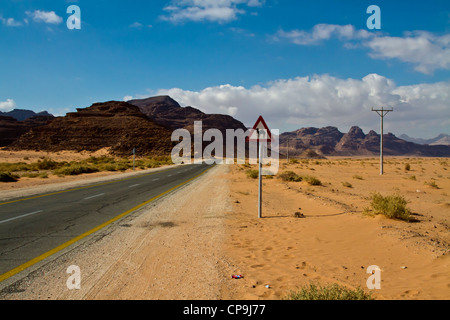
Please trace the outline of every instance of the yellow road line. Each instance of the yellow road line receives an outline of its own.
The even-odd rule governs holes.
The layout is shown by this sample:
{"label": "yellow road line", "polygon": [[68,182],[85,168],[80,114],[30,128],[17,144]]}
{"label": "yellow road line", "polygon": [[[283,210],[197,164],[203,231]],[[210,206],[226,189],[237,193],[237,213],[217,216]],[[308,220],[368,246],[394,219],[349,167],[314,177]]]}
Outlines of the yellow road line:
{"label": "yellow road line", "polygon": [[46,194],[34,196],[26,198],[0,203],[0,207],[2,205],[14,203],[44,197],[63,193],[68,192],[86,189],[93,187],[101,186],[118,182],[135,179],[141,177],[153,175],[164,171],[174,170],[176,168],[168,168],[170,169],[161,170],[159,171],[146,174],[120,179],[107,182],[91,185],[82,187],[69,189],[61,191]]}
{"label": "yellow road line", "polygon": [[1,282],[19,273],[41,261],[55,254],[73,244],[79,241],[120,219],[124,217],[159,198],[176,189],[186,184],[202,175],[212,168],[211,166],[204,171],[190,179],[168,190],[133,208],[96,227],[78,236],[55,248],[25,263],[1,275],[0,276],[0,282]]}

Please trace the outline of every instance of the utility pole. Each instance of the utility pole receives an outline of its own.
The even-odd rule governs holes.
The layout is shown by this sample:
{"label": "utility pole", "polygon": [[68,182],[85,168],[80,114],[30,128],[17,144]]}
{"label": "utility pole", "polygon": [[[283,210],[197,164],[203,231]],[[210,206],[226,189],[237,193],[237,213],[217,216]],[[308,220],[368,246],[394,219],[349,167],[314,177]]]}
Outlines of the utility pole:
{"label": "utility pole", "polygon": [[287,140],[287,164],[289,164],[289,137]]}
{"label": "utility pole", "polygon": [[383,147],[384,123],[384,118],[389,112],[393,112],[393,108],[385,109],[382,107],[383,108],[379,109],[372,108],[372,111],[377,112],[377,113],[381,118],[381,128],[380,151],[380,175],[383,175],[384,173],[383,163],[384,161],[383,151]]}

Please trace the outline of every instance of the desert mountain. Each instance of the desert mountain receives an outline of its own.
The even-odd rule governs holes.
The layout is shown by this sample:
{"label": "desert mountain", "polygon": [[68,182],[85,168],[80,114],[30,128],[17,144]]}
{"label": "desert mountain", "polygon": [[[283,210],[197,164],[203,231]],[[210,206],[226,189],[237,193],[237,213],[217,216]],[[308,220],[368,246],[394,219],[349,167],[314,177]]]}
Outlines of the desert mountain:
{"label": "desert mountain", "polygon": [[204,131],[213,128],[218,129],[223,133],[225,133],[226,129],[240,129],[247,130],[243,123],[228,115],[214,114],[207,114],[195,108],[189,106],[185,107],[181,107],[175,100],[168,96],[158,96],[145,99],[131,100],[127,103],[137,106],[144,114],[157,123],[173,130],[175,129],[184,128],[193,133],[194,127],[194,121],[202,121]]}
{"label": "desert mountain", "polygon": [[140,111],[138,107],[124,102],[111,101],[103,103],[96,103],[86,109],[77,109],[77,112],[69,113],[64,117],[58,117],[46,125],[33,128],[7,147],[12,150],[37,150],[53,152],[64,150],[83,151],[96,151],[103,148],[110,148],[111,154],[123,156],[130,155],[134,147],[138,155],[169,155],[173,147],[171,140],[171,130],[155,123]]}
{"label": "desert mountain", "polygon": [[23,121],[37,116],[52,117],[54,116],[50,114],[46,111],[44,111],[37,113],[31,110],[19,109],[14,109],[14,110],[7,112],[1,112],[0,110],[0,116],[6,116],[11,117],[19,121]]}
{"label": "desert mountain", "polygon": [[400,136],[400,138],[409,142],[418,143],[416,144],[436,145],[450,145],[450,135],[446,134],[441,134],[438,136],[434,138],[430,139],[412,138],[405,134],[404,134]]}
{"label": "desert mountain", "polygon": [[[360,128],[355,126],[350,129],[348,133],[341,133],[336,127],[312,128],[305,128],[294,131],[281,134],[280,139],[280,152],[286,154],[289,146],[289,154],[294,156],[303,154],[306,150],[311,150],[321,155],[351,156],[356,155],[362,155],[371,156],[379,154],[380,146],[380,136],[372,130],[366,135]],[[404,155],[419,156],[450,156],[450,146],[437,146],[421,145],[406,141],[397,137],[390,133],[384,136],[384,154],[396,156]]]}
{"label": "desert mountain", "polygon": [[33,128],[40,126],[46,125],[50,121],[54,119],[53,115],[41,113],[41,115],[34,114],[36,115],[30,117],[23,121],[20,121],[10,116],[0,115],[0,147],[6,146],[12,143],[22,135],[29,131]]}

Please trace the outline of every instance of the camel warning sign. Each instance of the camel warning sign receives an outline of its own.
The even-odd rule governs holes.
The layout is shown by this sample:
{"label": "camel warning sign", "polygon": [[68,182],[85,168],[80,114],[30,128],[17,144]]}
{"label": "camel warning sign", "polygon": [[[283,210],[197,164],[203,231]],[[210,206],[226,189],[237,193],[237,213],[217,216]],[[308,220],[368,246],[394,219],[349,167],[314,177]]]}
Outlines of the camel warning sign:
{"label": "camel warning sign", "polygon": [[248,140],[251,141],[267,142],[271,142],[272,138],[272,136],[271,132],[262,116],[260,116],[255,124],[248,137]]}

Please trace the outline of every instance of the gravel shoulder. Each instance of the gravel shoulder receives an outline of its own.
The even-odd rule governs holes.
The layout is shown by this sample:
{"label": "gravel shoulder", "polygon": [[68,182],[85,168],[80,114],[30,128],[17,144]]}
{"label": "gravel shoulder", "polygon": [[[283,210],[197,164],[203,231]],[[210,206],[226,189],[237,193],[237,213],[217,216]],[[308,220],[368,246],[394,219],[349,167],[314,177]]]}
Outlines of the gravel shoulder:
{"label": "gravel shoulder", "polygon": [[[127,217],[111,225],[37,268],[15,284],[2,291],[0,298],[4,300],[141,300],[181,300],[190,299],[211,300],[224,298],[232,298],[235,283],[230,278],[233,267],[224,255],[225,223],[228,214],[232,209],[229,198],[229,185],[227,179],[228,166],[216,166],[199,178]],[[67,282],[71,274],[67,273],[68,266],[79,266],[81,274],[81,288],[77,290],[68,290]]]}

